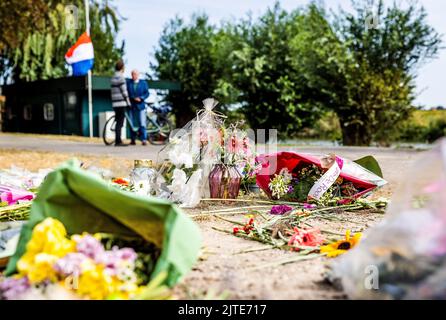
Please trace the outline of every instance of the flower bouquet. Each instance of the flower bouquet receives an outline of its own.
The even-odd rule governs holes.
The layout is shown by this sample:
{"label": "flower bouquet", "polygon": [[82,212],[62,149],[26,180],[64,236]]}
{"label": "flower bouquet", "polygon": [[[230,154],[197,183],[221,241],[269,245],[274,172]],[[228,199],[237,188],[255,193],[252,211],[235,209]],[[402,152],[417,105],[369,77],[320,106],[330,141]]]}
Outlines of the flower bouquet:
{"label": "flower bouquet", "polygon": [[203,101],[204,108],[198,111],[196,117],[171,137],[168,145],[160,151],[157,162],[162,162],[155,183],[156,196],[174,201],[184,207],[196,207],[202,198],[212,197],[216,198],[237,197],[241,179],[240,170],[246,163],[247,159],[254,158],[251,150],[252,144],[246,133],[238,128],[238,124],[232,124],[226,127],[224,123],[225,116],[213,110],[219,102],[211,98]]}
{"label": "flower bouquet", "polygon": [[[31,238],[26,247],[26,251],[17,263],[17,274],[0,282],[0,299],[96,299],[143,299],[149,281],[146,275],[153,271],[153,262],[161,252],[158,248],[154,250],[147,246],[138,239],[126,240],[100,234],[93,235],[86,233],[69,237],[63,224],[58,220],[51,218],[47,218],[34,227]],[[159,289],[157,298],[168,298],[169,291],[164,287]],[[135,251],[135,241],[140,243],[137,247],[140,251]],[[133,247],[119,246],[125,243]]]}
{"label": "flower bouquet", "polygon": [[156,196],[170,200],[180,204],[183,207],[195,207],[200,202],[201,198],[209,196],[208,181],[208,176],[214,164],[218,163],[219,159],[220,131],[224,121],[225,116],[213,110],[218,103],[215,99],[210,98],[203,101],[204,108],[199,110],[195,118],[188,123],[182,128],[178,130],[170,137],[169,142],[159,153],[157,162],[162,164],[157,175],[154,188]]}
{"label": "flower bouquet", "polygon": [[[99,177],[80,168],[76,160],[65,164],[48,175],[41,187],[31,209],[29,221],[23,226],[14,255],[10,258],[5,274],[9,280],[19,278],[22,285],[60,284],[70,273],[62,267],[75,268],[77,264],[81,264],[81,269],[70,269],[80,271],[79,281],[82,281],[84,272],[100,288],[104,289],[100,296],[93,296],[88,293],[88,289],[81,291],[80,296],[86,298],[110,298],[114,296],[121,298],[136,298],[140,292],[134,285],[141,286],[165,273],[160,283],[172,286],[189,270],[196,261],[201,245],[201,238],[198,228],[192,221],[169,202],[153,198],[145,197],[114,187]],[[119,281],[111,271],[119,265],[127,268],[133,282]],[[137,291],[113,290],[115,283],[120,288],[128,285]],[[137,275],[136,281],[133,274]]]}
{"label": "flower bouquet", "polygon": [[356,163],[334,155],[319,157],[313,155],[289,152],[282,152],[275,154],[257,156],[257,160],[263,167],[257,175],[257,183],[271,199],[300,202],[316,202],[327,205],[337,203],[345,204],[368,194],[374,189],[387,183],[384,179]]}
{"label": "flower bouquet", "polygon": [[240,172],[245,168],[252,165],[254,159],[252,150],[253,145],[246,132],[246,131],[239,129],[241,123],[235,123],[226,128],[222,126],[219,131],[220,133],[219,156],[221,161],[215,165],[209,175],[210,194],[211,198],[228,199],[233,199],[237,198],[243,176]]}
{"label": "flower bouquet", "polygon": [[260,188],[258,186],[256,182],[256,177],[257,175],[260,171],[262,167],[261,164],[256,163],[253,158],[253,160],[249,161],[248,160],[242,170],[242,178],[241,185],[245,191],[249,193],[250,192],[255,193],[259,192]]}

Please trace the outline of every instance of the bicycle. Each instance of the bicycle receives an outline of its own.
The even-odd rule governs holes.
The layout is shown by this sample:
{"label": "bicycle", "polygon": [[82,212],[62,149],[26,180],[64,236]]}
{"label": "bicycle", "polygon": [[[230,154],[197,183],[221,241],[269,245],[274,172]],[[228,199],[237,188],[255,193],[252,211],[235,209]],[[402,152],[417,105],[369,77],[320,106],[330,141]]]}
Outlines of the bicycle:
{"label": "bicycle", "polygon": [[[146,108],[147,125],[146,127],[148,140],[151,145],[162,145],[168,143],[170,134],[173,127],[172,123],[168,117],[168,115],[173,109],[168,105],[157,107],[153,103],[145,102],[146,105],[152,109],[155,119],[149,115]],[[112,145],[115,141],[115,133],[116,123],[115,116],[111,116],[107,121],[103,129],[103,140],[106,145]],[[133,131],[139,137],[139,127],[133,125],[132,118],[127,109],[125,113],[125,120],[129,129]]]}

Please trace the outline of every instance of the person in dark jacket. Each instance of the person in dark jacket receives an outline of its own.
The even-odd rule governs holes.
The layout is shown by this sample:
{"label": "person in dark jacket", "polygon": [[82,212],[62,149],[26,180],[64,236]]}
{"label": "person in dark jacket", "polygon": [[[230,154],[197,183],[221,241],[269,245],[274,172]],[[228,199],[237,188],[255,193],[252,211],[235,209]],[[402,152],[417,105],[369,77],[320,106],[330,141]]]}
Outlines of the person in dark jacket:
{"label": "person in dark jacket", "polygon": [[112,106],[115,113],[116,124],[115,131],[115,146],[126,146],[121,139],[121,132],[124,122],[126,109],[131,106],[127,89],[126,82],[124,75],[124,69],[125,69],[123,61],[119,60],[115,66],[115,73],[111,80],[111,92]]}
{"label": "person in dark jacket", "polygon": [[[147,145],[147,132],[146,128],[147,124],[146,108],[144,100],[149,97],[148,86],[147,81],[139,79],[139,71],[135,69],[131,74],[132,78],[127,82],[127,87],[132,107],[132,117],[133,123],[139,127],[139,137],[143,145]],[[136,133],[131,130],[131,144],[134,146],[136,138]]]}

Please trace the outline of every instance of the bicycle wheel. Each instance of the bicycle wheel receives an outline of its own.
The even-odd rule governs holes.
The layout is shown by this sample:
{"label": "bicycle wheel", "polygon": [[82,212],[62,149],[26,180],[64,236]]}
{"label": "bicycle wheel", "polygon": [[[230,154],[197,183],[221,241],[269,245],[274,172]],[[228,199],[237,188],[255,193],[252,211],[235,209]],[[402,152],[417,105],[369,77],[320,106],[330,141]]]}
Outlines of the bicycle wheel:
{"label": "bicycle wheel", "polygon": [[115,116],[111,116],[107,121],[103,129],[103,140],[106,145],[110,145],[114,144],[115,140],[115,131],[116,125]]}
{"label": "bicycle wheel", "polygon": [[168,143],[171,130],[172,130],[173,126],[170,120],[165,116],[158,116],[157,119],[157,123],[159,127],[160,128],[155,131],[151,130],[150,132],[148,129],[148,140],[151,144],[156,145],[162,145]]}

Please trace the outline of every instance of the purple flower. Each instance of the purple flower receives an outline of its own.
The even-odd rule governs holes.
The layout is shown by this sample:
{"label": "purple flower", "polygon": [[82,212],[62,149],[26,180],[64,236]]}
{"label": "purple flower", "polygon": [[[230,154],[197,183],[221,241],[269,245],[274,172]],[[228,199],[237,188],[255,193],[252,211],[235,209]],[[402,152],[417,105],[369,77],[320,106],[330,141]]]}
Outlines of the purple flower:
{"label": "purple flower", "polygon": [[317,207],[318,206],[314,204],[304,203],[303,205],[304,209],[313,209]]}
{"label": "purple flower", "polygon": [[29,281],[27,276],[16,279],[18,278],[6,278],[1,282],[0,283],[0,296],[4,299],[8,300],[12,300],[19,299],[21,295],[25,293],[30,287]]}
{"label": "purple flower", "polygon": [[81,266],[82,264],[88,257],[82,253],[69,253],[64,257],[60,259],[57,260],[54,266],[55,271],[65,276],[74,275],[80,275],[82,270],[81,271]]}
{"label": "purple flower", "polygon": [[288,188],[287,193],[291,193],[294,192],[294,187],[291,185],[289,185]]}
{"label": "purple flower", "polygon": [[99,240],[94,237],[90,235],[85,235],[76,240],[76,247],[77,251],[94,260],[97,262],[101,261],[104,254],[105,250],[103,246]]}
{"label": "purple flower", "polygon": [[137,258],[136,252],[131,248],[124,248],[120,249],[117,247],[113,247],[111,251],[106,251],[103,256],[103,260],[102,262],[105,266],[108,272],[112,274],[116,274],[119,270],[123,262],[133,264]]}
{"label": "purple flower", "polygon": [[293,208],[287,205],[276,205],[271,208],[270,214],[279,215],[281,215],[287,212],[292,210]]}

